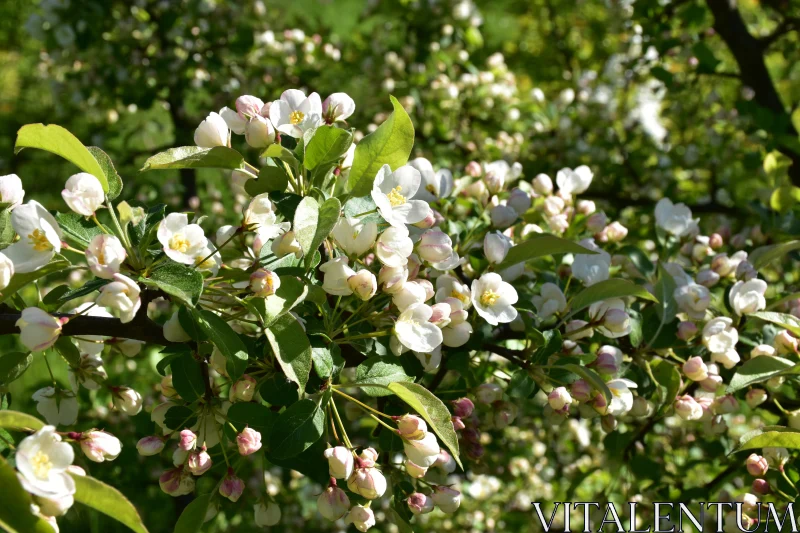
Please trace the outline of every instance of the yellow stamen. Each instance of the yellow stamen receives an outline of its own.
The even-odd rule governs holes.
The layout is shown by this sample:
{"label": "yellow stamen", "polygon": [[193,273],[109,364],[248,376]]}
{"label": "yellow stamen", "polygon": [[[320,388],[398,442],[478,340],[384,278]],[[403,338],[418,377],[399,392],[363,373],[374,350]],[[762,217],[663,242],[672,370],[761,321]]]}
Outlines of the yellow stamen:
{"label": "yellow stamen", "polygon": [[36,229],[28,235],[29,240],[34,249],[41,252],[51,250],[54,248],[47,238],[46,234],[41,229]]}
{"label": "yellow stamen", "polygon": [[500,297],[500,295],[490,289],[486,289],[488,290],[484,291],[480,298],[481,304],[485,306],[493,306],[497,301]]}
{"label": "yellow stamen", "polygon": [[463,303],[468,303],[469,299],[466,295],[460,292],[455,289],[454,288],[451,292],[450,296],[459,300]]}
{"label": "yellow stamen", "polygon": [[297,110],[290,113],[290,122],[292,125],[296,125],[302,122],[305,116],[303,112]]}
{"label": "yellow stamen", "polygon": [[31,460],[31,463],[33,470],[35,476],[40,479],[46,479],[49,475],[49,473],[53,466],[49,458],[49,456],[40,450],[34,456]]}
{"label": "yellow stamen", "polygon": [[426,185],[426,190],[431,193],[435,195],[436,194],[436,190],[433,184],[430,184]]}
{"label": "yellow stamen", "polygon": [[401,205],[406,203],[406,198],[399,192],[403,189],[398,185],[387,194],[387,198],[389,199],[390,203],[393,207]]}
{"label": "yellow stamen", "polygon": [[189,241],[185,238],[183,234],[178,233],[172,236],[169,241],[169,245],[170,249],[183,253],[185,253],[189,249],[190,245]]}

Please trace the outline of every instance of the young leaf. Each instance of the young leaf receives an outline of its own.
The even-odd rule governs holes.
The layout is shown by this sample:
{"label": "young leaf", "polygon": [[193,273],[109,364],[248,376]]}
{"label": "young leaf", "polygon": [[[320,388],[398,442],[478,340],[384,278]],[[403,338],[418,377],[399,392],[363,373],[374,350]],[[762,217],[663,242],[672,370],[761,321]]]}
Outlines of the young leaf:
{"label": "young leaf", "polygon": [[338,220],[341,208],[340,202],[335,198],[328,199],[321,206],[312,197],[305,197],[300,203],[295,211],[294,226],[295,236],[304,253],[304,261],[306,269],[310,268],[313,258],[313,253],[330,233]]}
{"label": "young leaf", "polygon": [[542,257],[568,253],[577,254],[594,254],[598,253],[588,249],[573,241],[547,234],[541,234],[538,236],[532,236],[527,240],[511,248],[502,263],[496,267],[495,271],[501,271],[506,268],[517,264],[523,262]]}
{"label": "young leaf", "polygon": [[38,419],[30,415],[16,411],[6,410],[0,410],[0,428],[15,429],[29,429],[37,431],[46,425]]}
{"label": "young leaf", "polygon": [[109,184],[102,166],[88,149],[71,133],[63,127],[56,125],[45,125],[40,123],[24,125],[18,132],[14,152],[18,153],[25,148],[36,148],[51,152],[68,160],[84,171],[96,177],[101,184],[104,191],[109,193]]}
{"label": "young leaf", "polygon": [[321,164],[335,162],[345,154],[352,143],[353,138],[352,133],[346,130],[332,126],[323,125],[317,128],[312,138],[305,148],[304,165],[306,169],[311,170]]}
{"label": "young leaf", "polygon": [[2,489],[2,497],[0,497],[0,529],[9,533],[53,533],[52,527],[44,520],[31,512],[32,499],[30,494],[23,489],[16,472],[13,467],[8,464],[4,458],[0,457],[0,485]]}
{"label": "young leaf", "polygon": [[735,392],[753,384],[766,381],[774,377],[797,371],[798,365],[793,362],[783,358],[774,356],[760,356],[748,360],[743,364],[737,368],[736,374],[732,377],[726,392],[731,393]]}
{"label": "young leaf", "polygon": [[27,352],[11,352],[0,356],[0,384],[9,384],[21,376],[29,367],[33,360],[32,354]]}
{"label": "young leaf", "polygon": [[747,450],[758,449],[769,447],[779,447],[791,449],[800,449],[800,430],[779,426],[765,426],[765,427],[749,432],[742,436],[737,447],[731,453]]}
{"label": "young leaf", "polygon": [[84,248],[88,246],[93,237],[102,234],[102,230],[92,221],[87,221],[86,217],[71,212],[69,213],[56,213],[55,217],[65,235],[75,243]]}
{"label": "young leaf", "polygon": [[121,493],[116,489],[92,477],[71,474],[76,486],[75,501],[81,503],[102,513],[121,523],[137,533],[148,533],[134,505]]}
{"label": "young leaf", "polygon": [[184,354],[171,360],[170,365],[172,370],[173,382],[173,386],[183,400],[191,402],[203,396],[205,392],[205,387],[204,380],[200,365],[205,363],[197,362],[191,354]]}
{"label": "young leaf", "polygon": [[795,250],[800,250],[800,239],[786,242],[764,246],[757,248],[749,255],[748,260],[756,270],[759,270],[775,260]]}
{"label": "young leaf", "polygon": [[203,148],[195,146],[186,146],[169,149],[147,159],[141,171],[168,169],[211,168],[234,170],[245,169],[245,162],[243,156],[235,150],[225,147]]}
{"label": "young leaf", "polygon": [[450,451],[454,459],[463,470],[459,455],[459,448],[458,439],[452,424],[450,412],[440,399],[421,385],[411,382],[395,382],[388,385],[389,389],[416,411],[422,417]]}
{"label": "young leaf", "polygon": [[205,519],[208,507],[213,494],[205,494],[196,497],[189,505],[185,507],[178,520],[174,529],[174,533],[196,533],[200,531]]}
{"label": "young leaf", "polygon": [[680,373],[676,367],[662,359],[658,359],[651,363],[653,375],[659,385],[665,389],[664,401],[659,411],[660,414],[664,414],[673,404],[678,394],[681,384],[681,378]]}
{"label": "young leaf", "polygon": [[319,401],[308,399],[301,400],[290,406],[280,414],[272,429],[270,440],[270,454],[278,459],[286,459],[298,455],[307,449],[320,439],[324,430],[325,416],[324,409],[330,399],[331,391],[327,390],[321,397]]}
{"label": "young leaf", "polygon": [[365,394],[375,397],[391,395],[393,392],[387,388],[389,384],[402,381],[407,382],[413,382],[414,378],[407,375],[404,369],[400,364],[387,361],[388,358],[378,356],[374,356],[366,360],[357,367],[355,380],[357,384],[361,385],[365,384],[378,385],[374,387],[360,387]]}
{"label": "young leaf", "polygon": [[235,381],[239,379],[246,369],[248,357],[247,348],[241,339],[231,327],[222,318],[207,310],[191,311],[195,321],[203,332],[227,359],[226,367],[231,379]]}
{"label": "young leaf", "polygon": [[57,255],[52,261],[43,267],[35,271],[26,273],[17,273],[12,277],[10,282],[7,287],[0,292],[0,303],[4,302],[13,295],[20,289],[36,280],[53,273],[62,271],[70,266],[70,262],[61,256]]}
{"label": "young leaf", "polygon": [[71,300],[85,296],[99,289],[112,281],[107,279],[96,278],[89,281],[77,289],[69,290],[58,297],[58,303],[62,304]]}
{"label": "young leaf", "polygon": [[291,314],[283,314],[266,331],[267,339],[284,374],[299,385],[299,390],[303,391],[308,381],[312,363],[312,355],[310,343],[303,328]]}
{"label": "young leaf", "polygon": [[160,289],[166,293],[177,298],[180,302],[192,307],[194,307],[198,302],[203,290],[203,276],[199,271],[182,264],[172,262],[168,262],[153,270],[149,278],[142,278],[141,281],[145,284]]}
{"label": "young leaf", "polygon": [[115,168],[111,159],[103,150],[97,147],[89,146],[88,150],[96,160],[102,169],[108,183],[107,197],[112,200],[118,197],[123,188],[123,183]]}
{"label": "young leaf", "polygon": [[570,305],[572,315],[594,303],[613,298],[620,298],[633,296],[652,301],[657,303],[657,299],[643,287],[627,280],[621,279],[609,279],[592,285],[584,289],[571,300]]}
{"label": "young leaf", "polygon": [[394,110],[384,123],[379,126],[376,130],[362,139],[356,146],[353,163],[348,179],[348,187],[351,195],[357,197],[369,194],[372,188],[373,182],[379,170],[383,165],[387,164],[394,170],[406,163],[413,147],[414,139],[414,127],[407,113],[394,97],[390,97]]}

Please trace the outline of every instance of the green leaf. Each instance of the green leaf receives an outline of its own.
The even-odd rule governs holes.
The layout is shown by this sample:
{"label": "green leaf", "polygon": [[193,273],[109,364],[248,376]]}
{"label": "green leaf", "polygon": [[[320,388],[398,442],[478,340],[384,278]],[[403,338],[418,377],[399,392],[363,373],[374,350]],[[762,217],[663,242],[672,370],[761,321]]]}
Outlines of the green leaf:
{"label": "green leaf", "polygon": [[391,95],[391,100],[394,110],[384,123],[379,126],[376,130],[362,139],[356,146],[353,163],[348,178],[348,188],[352,196],[357,197],[367,195],[371,191],[374,179],[382,166],[388,164],[393,171],[406,163],[411,152],[414,142],[414,127],[407,113],[396,99]]}
{"label": "green leaf", "polygon": [[321,164],[334,162],[341,158],[346,152],[352,143],[353,139],[353,135],[349,131],[333,126],[328,126],[324,125],[317,128],[312,138],[305,148],[304,165],[306,169],[311,170]]}
{"label": "green leaf", "polygon": [[390,395],[394,393],[388,389],[389,384],[396,382],[413,382],[414,378],[407,375],[403,367],[398,363],[391,362],[385,357],[375,356],[366,360],[357,367],[355,382],[360,385],[367,384],[378,386],[372,387],[361,387],[361,390],[366,394],[374,397]]}
{"label": "green leaf", "polygon": [[11,223],[11,210],[5,207],[0,213],[0,246],[5,247],[9,245],[13,242],[15,235],[15,231]]}
{"label": "green leaf", "polygon": [[304,391],[308,380],[312,364],[312,352],[310,343],[305,331],[298,321],[290,314],[283,314],[265,332],[269,343],[281,368],[286,376],[299,385],[299,390]]}
{"label": "green leaf", "polygon": [[0,292],[0,303],[4,302],[10,297],[23,287],[41,278],[50,274],[62,271],[70,266],[70,262],[61,256],[56,255],[51,262],[36,271],[25,273],[17,273],[13,275],[8,286]]}
{"label": "green leaf", "polygon": [[5,459],[0,456],[0,485],[2,489],[2,497],[0,497],[0,529],[9,533],[53,533],[53,528],[44,520],[31,512],[32,499],[30,494],[24,490],[13,467],[7,463]]}
{"label": "green leaf", "polygon": [[118,490],[92,477],[71,474],[76,486],[75,501],[83,504],[104,514],[121,523],[137,533],[148,533],[134,505]]}
{"label": "green leaf", "polygon": [[747,361],[738,367],[727,388],[727,393],[732,393],[742,389],[750,385],[766,381],[774,377],[797,371],[798,365],[789,360],[773,356],[758,356]]}
{"label": "green leaf", "polygon": [[270,441],[270,452],[276,459],[286,459],[300,454],[319,440],[323,433],[325,420],[325,414],[324,409],[330,399],[331,391],[327,390],[321,397],[319,401],[308,399],[301,400],[295,403],[282,412],[273,426]]}
{"label": "green leaf", "polygon": [[450,451],[454,459],[463,470],[459,455],[459,448],[458,439],[452,424],[450,412],[440,399],[420,384],[405,382],[396,382],[388,385],[389,389],[410,406],[422,417]]}
{"label": "green leaf", "polygon": [[204,168],[212,168],[232,170],[240,170],[245,168],[245,162],[243,156],[235,150],[225,147],[202,148],[195,146],[186,146],[173,148],[150,157],[145,163],[141,171],[169,169]]}
{"label": "green leaf", "polygon": [[265,298],[253,298],[249,300],[259,312],[263,318],[265,327],[269,327],[281,316],[288,312],[293,308],[303,302],[308,292],[308,287],[304,281],[295,276],[290,276],[280,276],[280,285],[275,293]]}
{"label": "green leaf", "polygon": [[142,278],[141,281],[146,285],[160,289],[166,293],[177,298],[180,302],[192,307],[198,303],[203,290],[203,276],[198,270],[176,262],[167,262],[152,271],[149,278]]}
{"label": "green leaf", "polygon": [[157,362],[156,369],[161,376],[166,376],[168,373],[168,369],[174,359],[187,355],[191,357],[191,350],[187,344],[176,344],[166,347],[160,352],[164,357]]}
{"label": "green leaf", "polygon": [[307,270],[309,268],[313,259],[313,253],[328,236],[338,220],[341,207],[339,200],[332,198],[328,199],[320,206],[314,198],[305,196],[295,211],[293,228],[295,232],[295,236],[304,253],[304,262]]}
{"label": "green leaf", "polygon": [[[353,218],[359,218],[364,224],[371,222],[378,224],[384,224],[386,223],[382,216],[377,211],[377,207],[373,199],[369,196],[351,198],[346,201],[343,207],[343,211],[344,215]],[[363,214],[371,213],[367,215]]]}
{"label": "green leaf", "polygon": [[36,148],[51,152],[68,160],[84,171],[96,177],[100,182],[105,192],[109,193],[109,184],[102,166],[88,149],[71,133],[63,127],[56,125],[46,125],[40,123],[24,125],[18,132],[15,147],[15,153],[19,153],[23,148]]}
{"label": "green leaf", "polygon": [[169,429],[181,429],[194,426],[197,422],[196,414],[193,410],[183,405],[176,405],[169,408],[165,414],[164,423]]}
{"label": "green leaf", "polygon": [[322,486],[330,480],[328,463],[323,454],[327,446],[325,439],[320,438],[302,453],[286,459],[281,459],[276,457],[267,450],[264,454],[268,461],[283,468],[295,470],[303,474]]}
{"label": "green leaf", "polygon": [[293,381],[287,378],[282,374],[275,373],[261,384],[259,391],[263,400],[274,406],[287,406],[299,401],[298,385]]}
{"label": "green leaf", "polygon": [[247,426],[259,431],[265,440],[270,434],[271,430],[277,419],[278,415],[265,406],[261,404],[253,402],[239,402],[232,404],[227,414],[228,420],[235,426],[237,431],[240,432]]}
{"label": "green leaf", "polygon": [[226,358],[227,362],[226,368],[232,380],[236,381],[240,378],[246,369],[248,358],[247,348],[242,340],[230,326],[222,318],[207,310],[193,310],[192,315],[201,330]]}
{"label": "green leaf", "polygon": [[796,250],[800,250],[800,239],[786,242],[764,246],[757,248],[749,255],[748,260],[757,271],[766,266],[773,261],[780,258],[789,253]]}
{"label": "green leaf", "polygon": [[531,237],[525,241],[512,247],[504,260],[501,264],[496,266],[495,271],[499,271],[519,263],[542,257],[568,253],[577,254],[596,254],[597,252],[588,249],[573,241],[547,234],[540,234]]}
{"label": "green leaf", "polygon": [[643,287],[627,280],[621,279],[609,279],[592,285],[584,289],[573,298],[570,303],[571,315],[589,306],[594,303],[613,298],[622,298],[632,296],[656,302],[659,301]]}
{"label": "green leaf", "polygon": [[566,369],[578,375],[586,381],[590,385],[601,393],[609,404],[612,402],[612,395],[609,388],[596,372],[586,367],[576,364],[569,363],[562,366]]}
{"label": "green leaf", "polygon": [[535,365],[545,364],[550,357],[561,350],[563,343],[561,335],[559,331],[555,329],[542,332],[545,341],[543,345],[539,347],[533,356],[531,362]]}
{"label": "green leaf", "polygon": [[71,212],[69,213],[56,213],[55,217],[66,237],[70,238],[74,243],[84,248],[88,246],[93,237],[102,234],[102,230],[92,221],[76,213]]}
{"label": "green leaf", "polygon": [[795,316],[783,313],[763,311],[763,312],[750,313],[749,317],[758,318],[765,321],[770,322],[786,329],[793,333],[796,336],[800,336],[800,319],[796,318]]}
{"label": "green leaf", "polygon": [[665,325],[668,324],[674,320],[677,310],[677,304],[674,298],[674,292],[677,286],[672,276],[666,270],[660,263],[658,267],[659,277],[655,287],[655,295],[658,301],[654,308],[659,321],[659,325],[654,336],[649,340],[650,346],[654,341]]}
{"label": "green leaf", "polygon": [[677,368],[672,364],[662,359],[657,359],[651,363],[653,375],[659,385],[665,389],[664,394],[664,400],[659,411],[660,414],[664,414],[673,404],[678,394],[681,384],[681,375]]}
{"label": "green leaf", "polygon": [[80,287],[76,289],[69,290],[58,297],[58,303],[62,304],[71,300],[79,298],[90,294],[111,282],[111,280],[105,279],[98,278],[90,280]]}
{"label": "green leaf", "polygon": [[118,197],[123,188],[122,180],[117,172],[111,159],[103,150],[97,147],[89,146],[88,150],[99,164],[108,183],[107,197],[112,200]]}
{"label": "green leaf", "polygon": [[70,292],[69,286],[65,285],[58,285],[48,292],[41,300],[42,308],[49,313],[56,312],[61,307],[62,303],[60,299],[63,295]]}
{"label": "green leaf", "polygon": [[619,251],[619,253],[627,256],[639,271],[646,275],[652,274],[655,270],[655,265],[650,260],[645,252],[633,245],[629,245],[622,247]]}
{"label": "green leaf", "polygon": [[80,365],[81,356],[80,351],[74,343],[67,337],[62,336],[57,339],[54,345],[55,350],[64,358],[71,367],[78,368]]}
{"label": "green leaf", "polygon": [[0,356],[0,384],[8,384],[19,378],[28,368],[33,361],[33,357],[31,353],[21,352],[11,352]]}
{"label": "green leaf", "polygon": [[758,449],[769,447],[781,447],[791,449],[800,449],[800,431],[782,426],[765,426],[765,427],[749,432],[742,436],[737,446],[731,453],[747,450]]}
{"label": "green leaf", "polygon": [[174,533],[194,533],[199,532],[203,525],[205,520],[205,516],[213,494],[205,494],[196,497],[182,512],[174,528]]}
{"label": "green leaf", "polygon": [[537,389],[537,385],[525,369],[519,369],[513,373],[509,382],[506,392],[510,397],[514,398],[525,399],[530,397]]}
{"label": "green leaf", "polygon": [[276,192],[281,192],[285,191],[288,185],[288,175],[281,169],[274,166],[263,166],[260,171],[257,179],[250,179],[245,182],[245,191],[253,197],[263,193]]}
{"label": "green leaf", "polygon": [[281,160],[291,165],[295,165],[299,163],[293,152],[280,144],[271,144],[262,154],[262,157],[269,157]]}
{"label": "green leaf", "polygon": [[184,401],[191,402],[203,396],[205,391],[204,379],[200,365],[203,364],[195,360],[191,354],[184,354],[170,361],[173,379],[173,386]]}
{"label": "green leaf", "polygon": [[28,429],[37,431],[46,425],[38,419],[30,415],[16,411],[6,410],[0,410],[0,428],[17,429]]}

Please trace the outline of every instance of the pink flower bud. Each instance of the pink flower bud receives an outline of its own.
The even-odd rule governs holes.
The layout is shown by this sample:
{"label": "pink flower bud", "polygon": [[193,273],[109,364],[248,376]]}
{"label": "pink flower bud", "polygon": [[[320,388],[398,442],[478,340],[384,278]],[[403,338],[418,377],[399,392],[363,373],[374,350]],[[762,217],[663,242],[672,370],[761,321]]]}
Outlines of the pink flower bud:
{"label": "pink flower bud", "polygon": [[613,415],[607,414],[601,417],[601,427],[604,432],[609,433],[613,432],[617,429],[618,423],[617,419]]}
{"label": "pink flower bud", "polygon": [[244,482],[236,476],[233,470],[229,468],[226,476],[220,485],[219,492],[222,496],[229,499],[230,501],[235,502],[240,498],[244,490]]}
{"label": "pink flower bud", "polygon": [[398,434],[405,439],[414,440],[422,439],[426,435],[427,429],[427,425],[423,419],[415,415],[406,414],[396,419],[398,426]]}
{"label": "pink flower bud", "polygon": [[446,327],[450,322],[450,314],[452,310],[451,306],[447,303],[441,302],[443,303],[438,303],[431,306],[433,313],[428,321],[440,328]]}
{"label": "pink flower bud", "polygon": [[439,485],[435,487],[432,497],[434,504],[443,512],[447,514],[452,514],[459,508],[461,499],[461,492],[446,486]]}
{"label": "pink flower bud", "polygon": [[502,429],[506,427],[515,420],[518,413],[518,409],[516,405],[512,403],[504,401],[498,401],[493,404],[493,418],[494,424],[497,429]]}
{"label": "pink flower bud", "polygon": [[346,514],[350,507],[350,501],[346,493],[341,489],[336,486],[335,480],[332,480],[331,484],[319,497],[317,501],[317,508],[322,516],[331,521],[335,521],[341,518]]}
{"label": "pink flower bud", "polygon": [[782,330],[774,337],[774,345],[778,353],[782,355],[784,354],[795,353],[798,351],[798,339],[786,330]]}
{"label": "pink flower bud", "polygon": [[479,177],[482,173],[482,169],[480,163],[474,161],[470,161],[465,168],[465,174],[471,177],[475,178]]}
{"label": "pink flower bud", "polygon": [[572,402],[572,398],[571,396],[565,387],[557,387],[548,396],[548,403],[553,410],[560,413],[565,413],[569,411],[569,406]]}
{"label": "pink flower bud", "polygon": [[715,414],[730,414],[739,411],[739,404],[737,399],[732,395],[728,394],[728,395],[717,397],[714,401],[713,406]]}
{"label": "pink flower bud", "polygon": [[709,375],[706,379],[700,382],[700,385],[702,389],[708,392],[716,392],[719,387],[723,381],[720,375]]}
{"label": "pink flower bud", "polygon": [[452,416],[451,419],[453,426],[455,431],[460,431],[464,429],[466,427],[461,417],[456,416]]}
{"label": "pink flower bud", "polygon": [[420,466],[416,464],[409,459],[406,459],[404,464],[408,475],[413,478],[421,478],[425,476],[427,472],[428,468]]}
{"label": "pink flower bud", "polygon": [[703,417],[703,408],[692,396],[684,395],[676,399],[675,404],[675,411],[683,420],[698,420]]}
{"label": "pink flower bud", "polygon": [[370,271],[365,269],[358,272],[354,275],[350,276],[347,280],[348,285],[355,295],[359,297],[361,300],[366,301],[373,297],[377,291],[377,281],[375,275]]}
{"label": "pink flower bud", "polygon": [[449,474],[454,472],[457,466],[455,461],[446,449],[441,449],[436,461],[433,466],[440,468]]}
{"label": "pink flower bud", "polygon": [[240,455],[245,456],[257,452],[262,446],[260,432],[248,427],[246,427],[236,438],[238,448]]}
{"label": "pink flower bud", "polygon": [[475,396],[480,403],[486,404],[490,404],[501,399],[503,394],[502,388],[498,385],[493,383],[483,383],[475,390]]}
{"label": "pink flower bud", "polygon": [[383,495],[387,487],[387,482],[381,471],[376,468],[372,467],[370,468],[356,468],[353,473],[347,481],[347,486],[349,490],[367,499],[375,499]]}
{"label": "pink flower bud", "polygon": [[766,475],[769,469],[768,461],[763,457],[756,454],[751,454],[746,460],[747,471],[754,477],[761,477]]}
{"label": "pink flower bud", "polygon": [[762,495],[766,495],[770,493],[770,485],[768,481],[764,479],[755,479],[752,484],[752,489],[753,493]]}
{"label": "pink flower bud", "polygon": [[698,328],[695,323],[688,321],[683,321],[679,323],[677,333],[677,337],[682,340],[687,341],[694,337],[698,333]]}
{"label": "pink flower bud", "polygon": [[280,286],[280,278],[274,272],[264,269],[259,269],[251,274],[249,287],[256,297],[265,298],[274,294]]}
{"label": "pink flower bud", "polygon": [[194,490],[195,482],[193,478],[181,467],[164,472],[159,478],[159,484],[162,491],[171,496],[175,497],[189,494]]}
{"label": "pink flower bud", "polygon": [[364,532],[368,531],[373,526],[376,524],[374,513],[371,508],[357,504],[351,508],[345,519],[345,523],[352,523],[359,531]]}
{"label": "pink flower bud", "polygon": [[188,429],[185,429],[180,432],[179,437],[179,448],[185,451],[189,451],[193,450],[196,446],[197,442],[197,437],[195,433]]}
{"label": "pink flower bud", "polygon": [[608,351],[598,351],[596,359],[593,364],[598,371],[605,374],[614,375],[619,371],[617,357],[612,353]]}
{"label": "pink flower bud", "polygon": [[476,442],[467,442],[465,448],[465,453],[468,458],[474,461],[480,460],[485,454],[485,450],[482,445]]}
{"label": "pink flower bud", "polygon": [[605,238],[605,242],[615,243],[622,241],[626,237],[628,233],[628,229],[619,222],[618,221],[614,221],[603,229],[602,232]]}
{"label": "pink flower bud", "polygon": [[137,444],[137,450],[141,456],[151,456],[159,454],[163,449],[165,445],[164,438],[157,436],[148,436],[139,440]]}
{"label": "pink flower bud", "polygon": [[204,448],[199,451],[196,451],[189,454],[186,465],[190,473],[196,476],[200,476],[212,467],[212,459]]}
{"label": "pink flower bud", "polygon": [[367,467],[365,468],[373,467],[377,463],[379,454],[375,449],[370,447],[363,449],[356,462],[358,467],[362,468]]}
{"label": "pink flower bud", "polygon": [[416,515],[430,513],[434,508],[434,503],[432,499],[426,495],[421,493],[416,492],[409,495],[406,501],[411,512]]}
{"label": "pink flower bud", "polygon": [[255,393],[257,382],[254,378],[244,373],[244,375],[230,387],[229,398],[231,402],[236,402],[238,401],[247,402],[251,401]]}
{"label": "pink flower bud", "polygon": [[754,408],[761,404],[767,400],[768,396],[767,392],[762,389],[752,389],[747,392],[745,399],[746,402],[750,408]]}
{"label": "pink flower bud", "polygon": [[463,397],[461,398],[450,402],[453,407],[454,414],[459,417],[464,418],[470,417],[474,409],[474,404],[469,398]]}
{"label": "pink flower bud", "polygon": [[327,459],[329,467],[329,475],[333,478],[347,478],[352,474],[354,462],[353,452],[342,446],[332,448],[328,448],[324,453],[324,457]]}
{"label": "pink flower bud", "polygon": [[420,221],[413,224],[416,228],[427,229],[433,227],[436,223],[436,217],[433,210],[431,208],[427,213],[426,217]]}
{"label": "pink flower bud", "polygon": [[722,236],[718,233],[713,233],[709,238],[709,246],[713,249],[718,249],[724,245],[724,241]]}
{"label": "pink flower bud", "polygon": [[110,461],[116,458],[121,452],[121,443],[116,437],[104,431],[93,430],[82,433],[79,438],[81,448],[85,455],[91,460],[95,462],[99,462]]}
{"label": "pink flower bud", "polygon": [[700,382],[708,378],[708,368],[700,356],[695,356],[688,359],[683,365],[683,371],[687,378],[693,381]]}
{"label": "pink flower bud", "polygon": [[591,388],[587,382],[583,379],[579,379],[574,382],[571,386],[571,396],[578,401],[585,402],[589,400],[591,396]]}

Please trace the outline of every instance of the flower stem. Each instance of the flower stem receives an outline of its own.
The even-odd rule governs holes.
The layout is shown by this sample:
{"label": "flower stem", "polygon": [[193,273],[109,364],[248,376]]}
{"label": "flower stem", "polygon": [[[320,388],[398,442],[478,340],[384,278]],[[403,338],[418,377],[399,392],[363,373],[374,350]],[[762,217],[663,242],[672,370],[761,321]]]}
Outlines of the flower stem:
{"label": "flower stem", "polygon": [[341,391],[335,386],[331,388],[333,391],[362,407],[364,409],[370,412],[375,413],[383,417],[392,418],[392,417],[372,408],[353,397]]}
{"label": "flower stem", "polygon": [[330,403],[333,412],[342,432],[342,436],[345,444],[348,448],[352,450],[353,448],[352,444],[349,439],[346,432],[344,425],[341,419],[335,404],[335,402],[331,397]]}

